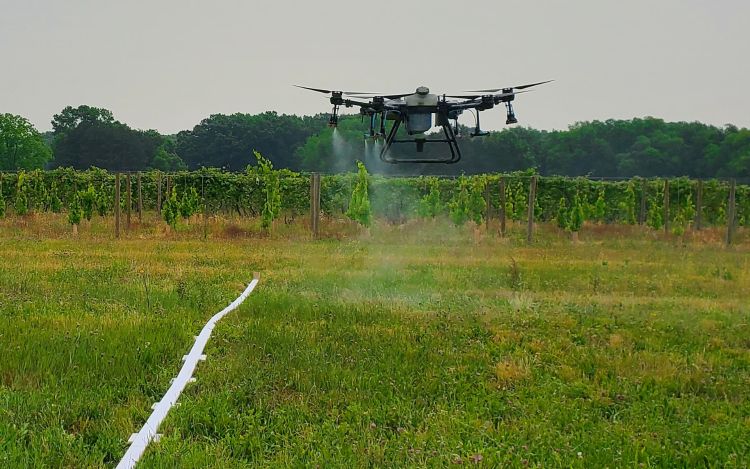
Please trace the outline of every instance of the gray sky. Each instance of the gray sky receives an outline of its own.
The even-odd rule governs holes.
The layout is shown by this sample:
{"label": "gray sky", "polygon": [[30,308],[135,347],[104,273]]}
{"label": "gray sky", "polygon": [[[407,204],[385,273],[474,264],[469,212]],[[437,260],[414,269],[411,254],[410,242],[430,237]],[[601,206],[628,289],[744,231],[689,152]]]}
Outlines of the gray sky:
{"label": "gray sky", "polygon": [[[329,111],[325,96],[293,88],[291,84],[384,92],[409,91],[424,83],[434,92],[456,92],[466,89],[499,87],[549,79],[557,80],[517,99],[516,110],[521,124],[539,128],[565,128],[576,121],[653,115],[668,120],[697,120],[718,125],[730,123],[750,128],[750,3],[746,0],[699,0],[439,1],[350,1],[129,0],[0,0],[0,111],[26,116],[41,130],[49,130],[51,117],[67,105],[87,104],[111,109],[117,119],[137,128],[154,128],[167,134],[190,128],[212,113],[256,113],[268,110],[302,115]],[[483,113],[483,127],[498,129],[504,126],[504,112],[500,109]]]}

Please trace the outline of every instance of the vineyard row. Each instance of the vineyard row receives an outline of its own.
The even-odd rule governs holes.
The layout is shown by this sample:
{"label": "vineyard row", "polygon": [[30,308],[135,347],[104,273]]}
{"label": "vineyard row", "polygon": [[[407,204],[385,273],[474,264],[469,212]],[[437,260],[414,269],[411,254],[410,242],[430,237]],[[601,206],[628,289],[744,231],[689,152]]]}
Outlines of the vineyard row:
{"label": "vineyard row", "polygon": [[[649,215],[662,214],[662,224],[699,222],[703,226],[726,225],[730,182],[718,180],[698,181],[685,178],[606,181],[578,178],[536,176],[534,216],[539,222],[556,219],[561,204],[571,204],[574,199],[582,203],[586,219],[607,223],[648,223]],[[242,173],[205,170],[167,174],[155,171],[120,176],[120,206],[125,209],[130,191],[131,207],[135,210],[138,204],[145,210],[155,210],[164,204],[168,194],[175,192],[179,198],[188,193],[197,194],[200,206],[211,212],[235,213],[241,216],[258,216],[262,211],[265,198],[263,187],[265,179],[253,167]],[[14,173],[0,173],[0,208],[3,216],[50,211],[66,211],[78,192],[86,191],[95,199],[99,215],[114,213],[115,173],[97,169],[82,171],[58,169],[50,171],[34,171]],[[370,176],[368,193],[373,216],[397,222],[418,216],[421,201],[437,183],[441,203],[446,207],[459,191],[460,180],[455,178]],[[467,176],[468,185],[479,192],[486,203],[483,215],[500,213],[501,200],[505,201],[505,217],[514,220],[526,220],[528,209],[530,172]],[[311,178],[309,174],[278,170],[282,213],[288,218],[310,213]],[[320,212],[330,216],[338,216],[346,212],[356,178],[354,174],[320,176]],[[739,183],[736,187],[735,223],[740,226],[750,226],[750,186]],[[501,185],[505,192],[501,198]]]}

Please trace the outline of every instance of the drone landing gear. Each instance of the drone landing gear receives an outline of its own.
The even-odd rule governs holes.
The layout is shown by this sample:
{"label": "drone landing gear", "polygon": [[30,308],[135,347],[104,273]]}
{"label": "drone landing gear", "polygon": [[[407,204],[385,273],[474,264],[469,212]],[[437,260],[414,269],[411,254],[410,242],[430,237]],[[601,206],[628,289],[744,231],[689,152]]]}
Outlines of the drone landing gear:
{"label": "drone landing gear", "polygon": [[[385,144],[380,154],[380,159],[385,162],[393,164],[402,163],[441,163],[450,164],[457,163],[461,158],[461,154],[454,131],[447,119],[443,120],[442,127],[445,137],[441,139],[429,139],[423,136],[412,140],[406,139],[396,139],[397,132],[405,118],[399,114],[386,137]],[[395,143],[416,143],[418,152],[422,152],[426,143],[447,143],[451,152],[451,157],[435,158],[394,158],[389,155],[390,146]]]}

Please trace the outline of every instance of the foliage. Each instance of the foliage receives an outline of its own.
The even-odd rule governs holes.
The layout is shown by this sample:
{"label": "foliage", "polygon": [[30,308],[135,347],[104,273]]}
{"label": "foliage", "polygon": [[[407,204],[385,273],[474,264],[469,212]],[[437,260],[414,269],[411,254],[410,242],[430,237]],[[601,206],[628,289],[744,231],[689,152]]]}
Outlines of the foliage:
{"label": "foliage", "polygon": [[[368,122],[362,123],[358,117],[347,118],[341,118],[338,131],[346,145],[341,145],[337,155],[333,150],[332,130],[325,128],[310,136],[295,152],[302,168],[319,171],[336,172],[350,169],[341,163],[364,158],[371,172],[404,175],[473,174],[520,171],[535,167],[541,175],[612,177],[658,177],[685,175],[696,178],[723,177],[750,177],[750,131],[729,125],[721,128],[696,122],[666,122],[661,119],[649,117],[640,119],[595,121],[576,123],[565,130],[547,131],[516,127],[491,132],[486,138],[461,140],[462,160],[454,165],[383,165],[369,147],[362,144],[362,134],[368,130]],[[441,156],[447,150],[440,145],[425,146],[424,157]],[[400,156],[413,157],[413,150],[409,145],[395,146],[391,150]],[[588,199],[582,194],[582,204],[586,204]]]}
{"label": "foliage", "polygon": [[[272,222],[279,216],[281,208],[280,179],[279,172],[274,170],[271,162],[260,154],[257,150],[253,152],[257,162],[255,170],[257,180],[262,183],[262,190],[264,195],[264,199],[261,215],[261,225],[264,230],[268,230],[272,227]],[[248,172],[252,173],[252,169],[248,168]]]}
{"label": "foliage", "polygon": [[565,197],[561,197],[558,206],[556,218],[556,223],[558,227],[564,230],[568,230],[569,226],[569,222],[568,219],[570,214],[567,206],[567,202]]}
{"label": "foliage", "polygon": [[469,217],[478,225],[482,224],[484,217],[484,212],[486,209],[486,201],[483,194],[486,183],[485,179],[481,177],[473,177],[469,197],[468,207]]}
{"label": "foliage", "polygon": [[[299,117],[268,112],[260,114],[211,115],[190,130],[181,131],[175,136],[163,136],[154,131],[137,130],[117,121],[109,110],[84,105],[75,108],[68,106],[53,118],[52,146],[55,166],[84,169],[93,166],[116,170],[139,170],[154,168],[169,171],[212,167],[241,172],[250,162],[247,151],[253,147],[263,153],[277,169],[308,170],[332,172],[351,171],[355,160],[362,160],[372,174],[409,175],[447,174],[452,175],[523,171],[533,167],[542,175],[555,175],[601,177],[662,177],[680,174],[696,178],[750,177],[750,130],[730,125],[721,128],[696,122],[669,122],[656,118],[579,122],[564,130],[546,131],[517,127],[491,132],[486,138],[462,140],[461,145],[463,157],[458,164],[446,166],[389,165],[380,161],[377,155],[381,148],[374,143],[363,144],[362,134],[368,131],[368,122],[362,122],[359,116],[341,116],[337,129],[327,128],[325,115]],[[0,170],[41,168],[49,161],[50,152],[43,138],[24,117],[2,114],[0,118]],[[413,147],[396,145],[390,151],[395,157],[413,157]],[[425,157],[440,156],[446,151],[442,145],[430,145],[425,150]],[[509,200],[516,210],[508,215],[519,220],[520,195]],[[582,192],[581,200],[585,210],[596,197]],[[515,196],[519,191],[514,187],[510,190]]]}
{"label": "foliage", "polygon": [[605,192],[603,187],[599,190],[597,198],[592,210],[593,219],[600,223],[605,221],[606,209]]}
{"label": "foliage", "polygon": [[624,198],[618,202],[619,220],[626,224],[633,225],[637,223],[635,212],[636,200],[633,181],[629,181],[626,189]]}
{"label": "foliage", "polygon": [[68,106],[53,118],[54,139],[53,144],[55,166],[83,169],[94,167],[120,171],[131,170],[143,170],[154,166],[154,159],[159,155],[159,164],[174,169],[181,166],[174,160],[174,155],[156,152],[165,148],[165,138],[154,130],[144,131],[132,129],[127,125],[115,120],[111,112],[105,109],[82,106],[75,108]]}
{"label": "foliage", "polygon": [[26,118],[16,115],[5,113],[0,115],[0,170],[41,169],[51,158],[51,151],[39,133]]}
{"label": "foliage", "polygon": [[655,230],[661,229],[664,225],[663,208],[661,204],[662,198],[662,191],[657,190],[654,195],[650,198],[647,211],[646,224]]}
{"label": "foliage", "polygon": [[74,108],[71,106],[66,106],[60,113],[53,116],[52,125],[54,134],[57,136],[73,131],[81,124],[88,124],[99,123],[110,124],[116,122],[110,110],[84,105]]}
{"label": "foliage", "polygon": [[378,167],[372,154],[376,148],[374,143],[367,142],[367,146],[363,147],[362,136],[364,131],[362,122],[358,116],[340,116],[338,125],[335,129],[325,126],[323,120],[311,128],[312,132],[294,152],[294,157],[300,169],[313,171],[342,172],[355,170],[355,161],[364,160],[368,167]]}
{"label": "foliage", "polygon": [[357,165],[358,169],[357,178],[346,214],[351,219],[366,227],[371,226],[371,210],[370,201],[368,193],[368,186],[369,182],[368,173],[363,163],[357,160]]}
{"label": "foliage", "polygon": [[60,213],[62,210],[62,201],[60,198],[59,193],[57,187],[57,181],[52,181],[50,192],[49,190],[50,211],[54,213]]}
{"label": "foliage", "polygon": [[440,197],[439,181],[434,177],[427,180],[428,193],[421,198],[420,200],[418,212],[421,217],[426,218],[434,218],[440,214],[442,210],[442,205]]}
{"label": "foliage", "polygon": [[155,169],[163,171],[182,171],[187,169],[187,165],[185,163],[176,153],[176,143],[173,138],[169,137],[163,139],[161,144],[157,149],[149,166],[150,169]]}
{"label": "foliage", "polygon": [[95,206],[97,214],[101,217],[106,216],[109,211],[110,202],[108,196],[103,187],[101,187],[97,194]]}
{"label": "foliage", "polygon": [[21,170],[18,174],[15,198],[14,207],[16,215],[22,216],[27,214],[30,211],[28,194],[29,190],[28,185],[26,181],[27,177],[25,172]]}
{"label": "foliage", "polygon": [[175,229],[178,221],[180,210],[180,205],[177,198],[176,189],[173,185],[170,193],[165,200],[162,207],[162,216],[167,225]]}
{"label": "foliage", "polygon": [[184,190],[180,201],[179,210],[181,216],[185,219],[189,218],[198,211],[199,205],[199,199],[197,191],[194,187],[189,187]]}
{"label": "foliage", "polygon": [[68,207],[68,222],[72,225],[80,225],[84,212],[81,201],[81,193],[77,193],[72,199],[70,204]]}
{"label": "foliage", "polygon": [[678,236],[682,236],[685,232],[688,222],[685,215],[685,211],[683,209],[679,209],[676,214],[672,221],[671,228],[672,234]]}
{"label": "foliage", "polygon": [[519,181],[514,192],[513,203],[512,219],[517,220],[523,220],[527,218],[528,192],[527,194],[525,181]]}
{"label": "foliage", "polygon": [[674,181],[673,185],[677,186],[677,195],[674,208],[675,214],[672,220],[671,229],[672,233],[678,236],[683,235],[692,222],[695,216],[695,206],[693,202],[693,198],[689,180],[679,179]]}
{"label": "foliage", "polygon": [[584,211],[580,195],[577,192],[574,197],[572,205],[569,214],[567,218],[567,227],[569,231],[574,232],[579,232],[582,227],[585,220]]}
{"label": "foliage", "polygon": [[307,138],[325,127],[325,117],[303,117],[279,115],[274,111],[255,115],[238,113],[230,115],[215,114],[203,120],[191,130],[182,131],[177,134],[175,151],[191,170],[203,167],[213,167],[236,171],[244,170],[251,161],[248,157],[248,149],[255,149],[262,154],[278,168],[301,169],[294,151],[303,144]]}
{"label": "foliage", "polygon": [[90,221],[93,215],[96,206],[97,198],[97,194],[92,184],[89,184],[86,190],[79,192],[78,199],[79,199],[82,212],[84,218],[88,221]]}
{"label": "foliage", "polygon": [[[99,168],[79,171],[68,168],[58,168],[50,171],[28,171],[16,174],[0,173],[0,189],[9,207],[22,202],[27,209],[22,213],[51,210],[55,193],[65,208],[77,190],[92,185],[96,189],[97,199],[95,211],[103,216],[112,211],[115,175]],[[569,208],[576,191],[582,199],[595,200],[603,188],[605,201],[605,220],[634,224],[640,205],[642,179],[603,182],[584,178],[546,177],[539,176],[535,201],[535,219],[541,222],[554,221],[557,216],[560,199],[564,197]],[[433,193],[431,197],[443,213],[448,211],[460,188],[461,178],[425,177],[414,178],[373,176],[368,174],[368,194],[372,216],[399,223],[421,214],[423,199]],[[171,173],[172,181],[178,181],[178,202],[184,196],[183,191],[193,188],[200,194],[205,194],[205,201],[214,211],[261,218],[266,200],[264,182],[256,166],[244,173],[233,173],[210,169],[188,172]],[[276,216],[296,217],[309,214],[310,176],[306,174],[274,169],[279,179],[277,201],[280,205]],[[322,175],[321,182],[321,211],[328,216],[339,217],[346,213],[357,178],[355,174]],[[703,183],[702,226],[713,226],[725,224],[729,184],[725,181],[707,180]],[[506,183],[506,216],[511,219],[526,220],[529,174],[525,172],[502,175]],[[678,206],[686,206],[685,218],[689,223],[695,216],[691,185],[696,182],[685,179],[672,179],[670,184],[671,218],[677,216]],[[465,176],[469,193],[482,182],[487,184],[491,206],[497,207],[500,201],[499,182],[501,175],[490,174],[480,176]],[[142,175],[143,206],[145,210],[155,210],[157,198],[157,172],[149,172]],[[747,185],[739,184],[737,188],[737,215],[741,225],[750,226],[750,198]],[[656,203],[660,208],[663,197],[663,181],[646,180],[647,208]],[[162,184],[163,200],[168,197]],[[19,177],[22,181],[20,192],[18,182]],[[166,174],[160,173],[163,182]]]}
{"label": "foliage", "polygon": [[454,196],[449,205],[451,219],[456,226],[463,226],[470,218],[471,214],[469,204],[469,181],[467,177],[463,175],[460,175],[458,183],[458,188],[454,195]]}

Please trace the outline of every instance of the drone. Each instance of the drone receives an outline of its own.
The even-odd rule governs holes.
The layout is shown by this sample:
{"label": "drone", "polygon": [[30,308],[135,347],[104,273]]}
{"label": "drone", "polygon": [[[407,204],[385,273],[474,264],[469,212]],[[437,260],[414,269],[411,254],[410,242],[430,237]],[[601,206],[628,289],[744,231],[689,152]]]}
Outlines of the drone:
{"label": "drone", "polygon": [[[510,87],[469,91],[457,95],[432,94],[427,86],[420,86],[414,92],[395,94],[386,94],[350,91],[338,91],[295,85],[297,87],[329,95],[333,109],[329,119],[329,127],[337,127],[340,107],[359,107],[362,118],[368,117],[370,122],[369,133],[364,136],[374,140],[385,140],[379,159],[388,163],[456,163],[462,158],[457,139],[459,135],[458,117],[467,109],[475,114],[475,126],[469,136],[476,137],[488,135],[489,132],[481,130],[479,113],[504,103],[506,110],[506,124],[518,123],[513,106],[515,95],[528,91],[528,88],[548,83],[553,80],[540,82]],[[394,143],[415,143],[417,153],[423,152],[426,143],[447,143],[450,150],[450,156],[431,158],[399,158],[391,156],[389,150]],[[433,122],[443,130],[443,138],[429,138],[425,133],[433,127]],[[396,138],[402,124],[411,138],[405,139]],[[390,128],[386,133],[386,121],[393,121]]]}

